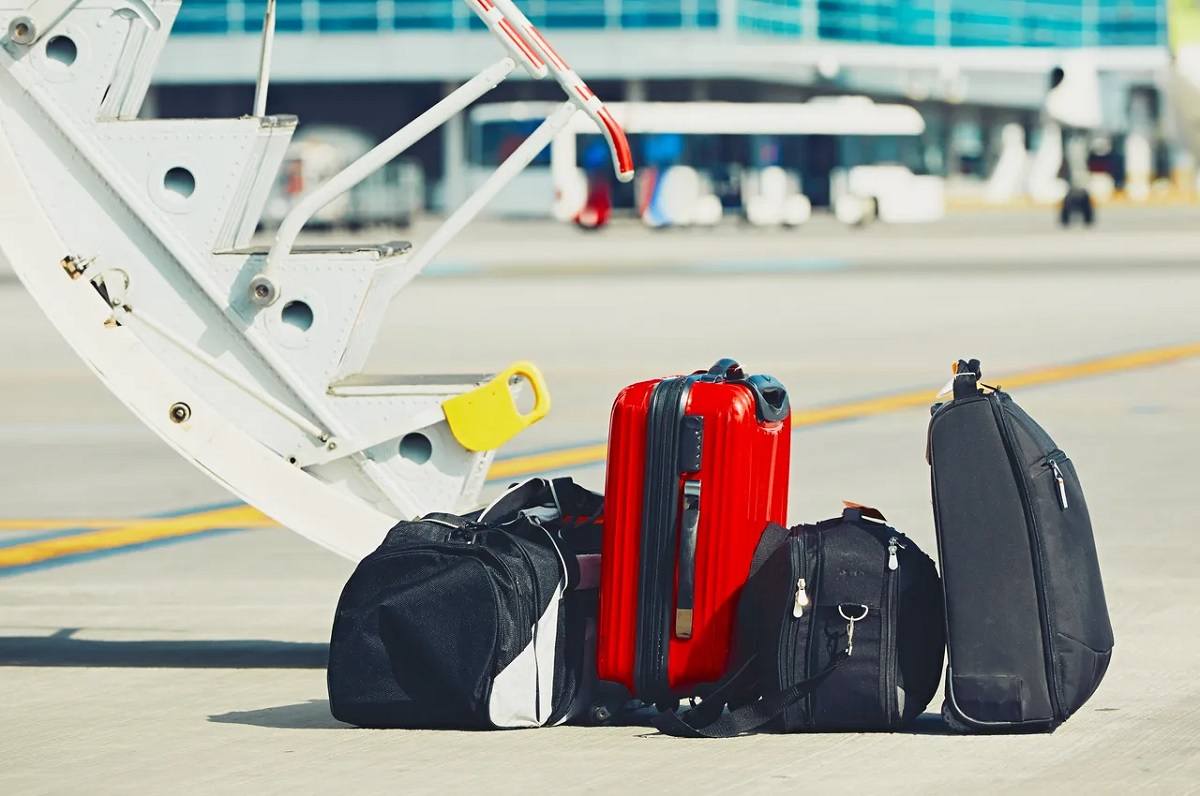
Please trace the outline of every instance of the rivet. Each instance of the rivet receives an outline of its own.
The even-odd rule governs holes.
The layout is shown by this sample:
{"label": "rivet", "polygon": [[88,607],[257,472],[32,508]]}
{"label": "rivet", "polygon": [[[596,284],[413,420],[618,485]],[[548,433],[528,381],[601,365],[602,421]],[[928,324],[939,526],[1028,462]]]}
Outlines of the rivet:
{"label": "rivet", "polygon": [[177,424],[183,423],[190,419],[191,411],[190,407],[187,403],[181,402],[177,402],[172,404],[169,410],[169,416],[172,421]]}

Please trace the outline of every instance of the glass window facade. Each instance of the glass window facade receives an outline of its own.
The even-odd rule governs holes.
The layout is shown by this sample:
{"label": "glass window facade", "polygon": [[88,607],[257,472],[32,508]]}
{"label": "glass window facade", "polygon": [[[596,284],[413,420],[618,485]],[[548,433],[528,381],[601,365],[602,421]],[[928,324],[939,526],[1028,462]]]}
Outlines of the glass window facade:
{"label": "glass window facade", "polygon": [[[966,47],[1053,47],[1159,45],[1166,42],[1165,0],[732,0],[730,7],[736,14],[736,28],[743,33],[855,43]],[[281,32],[364,32],[482,28],[461,0],[278,0],[277,25]],[[719,0],[527,0],[522,7],[535,23],[553,29],[609,29],[664,30],[715,29],[719,23]],[[181,35],[193,35],[256,32],[261,28],[264,0],[185,0],[174,31]]]}

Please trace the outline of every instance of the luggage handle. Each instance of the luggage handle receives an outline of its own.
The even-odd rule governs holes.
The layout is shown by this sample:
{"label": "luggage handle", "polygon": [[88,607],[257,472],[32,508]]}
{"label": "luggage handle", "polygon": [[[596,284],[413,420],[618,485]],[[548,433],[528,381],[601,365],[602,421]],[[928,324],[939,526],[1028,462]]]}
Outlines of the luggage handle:
{"label": "luggage handle", "polygon": [[737,361],[731,358],[722,358],[712,365],[708,371],[707,375],[733,381],[743,380],[745,376],[743,369]]}
{"label": "luggage handle", "polygon": [[680,639],[688,639],[692,637],[695,582],[695,556],[697,536],[700,517],[700,506],[701,482],[697,480],[688,480],[683,482],[682,489],[683,512],[681,524],[678,567],[678,585],[676,599],[675,624],[675,636]]}
{"label": "luggage handle", "polygon": [[722,358],[712,365],[707,372],[702,375],[701,381],[724,381],[744,384],[753,393],[758,419],[763,422],[777,422],[786,419],[790,414],[790,402],[786,388],[774,377],[767,375],[754,375],[747,377],[742,367],[734,358]]}

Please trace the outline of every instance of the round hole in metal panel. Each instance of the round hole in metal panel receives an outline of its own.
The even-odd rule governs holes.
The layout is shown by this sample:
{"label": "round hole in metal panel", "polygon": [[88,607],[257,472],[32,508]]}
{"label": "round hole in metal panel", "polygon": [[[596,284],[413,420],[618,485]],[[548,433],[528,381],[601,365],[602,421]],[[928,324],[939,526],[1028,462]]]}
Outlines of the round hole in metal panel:
{"label": "round hole in metal panel", "polygon": [[418,432],[412,432],[402,438],[399,445],[399,453],[401,457],[419,465],[428,462],[432,455],[432,441],[425,435]]}
{"label": "round hole in metal panel", "polygon": [[283,307],[281,313],[281,318],[284,323],[302,332],[309,331],[314,321],[314,314],[310,305],[303,301],[294,300],[286,303]]}
{"label": "round hole in metal panel", "polygon": [[177,166],[168,169],[164,175],[163,182],[164,189],[170,194],[180,199],[189,199],[196,189],[196,181],[192,172],[184,167]]}
{"label": "round hole in metal panel", "polygon": [[67,67],[71,66],[76,61],[78,54],[78,49],[74,40],[64,35],[59,35],[50,38],[46,44],[46,55],[48,59]]}

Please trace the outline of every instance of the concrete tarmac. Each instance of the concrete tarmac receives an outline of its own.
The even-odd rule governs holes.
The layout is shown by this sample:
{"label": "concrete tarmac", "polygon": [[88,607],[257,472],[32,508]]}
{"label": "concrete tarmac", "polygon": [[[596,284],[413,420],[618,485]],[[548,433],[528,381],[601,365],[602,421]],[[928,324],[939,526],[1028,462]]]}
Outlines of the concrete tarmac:
{"label": "concrete tarmac", "polygon": [[[1194,791],[1200,776],[1200,694],[1195,606],[1200,600],[1195,448],[1200,438],[1200,358],[1169,364],[1013,391],[1017,400],[1050,430],[1080,470],[1094,523],[1118,647],[1104,684],[1079,714],[1050,736],[961,737],[948,734],[932,711],[909,731],[889,734],[763,735],[716,742],[663,738],[639,726],[480,733],[356,730],[332,720],[326,701],[324,663],[330,618],[350,564],[279,528],[200,534],[178,543],[123,550],[36,570],[0,574],[0,792],[323,792],[599,791],[722,792],[822,791],[967,792]],[[1058,232],[1041,216],[977,215],[921,229],[876,228],[860,238],[833,228],[792,237],[735,230],[657,235],[626,227],[605,238],[547,226],[525,228],[538,254],[523,261],[469,240],[457,255],[464,268],[419,280],[398,299],[371,363],[379,371],[479,371],[528,357],[543,367],[554,393],[555,412],[512,444],[514,453],[603,440],[611,398],[627,382],[732,357],[782,378],[800,409],[905,389],[940,386],[954,357],[979,356],[989,377],[1119,352],[1200,341],[1200,232],[1186,212],[1121,216],[1113,209],[1094,232]],[[185,464],[132,418],[79,363],[16,282],[0,280],[0,424],[7,454],[0,459],[0,518],[118,519],[228,501],[228,493]],[[935,552],[924,449],[927,411],[914,409],[799,430],[794,438],[791,515],[795,522],[835,515],[843,498],[877,506],[928,551]],[[780,266],[815,252],[838,261],[833,267]],[[582,466],[573,473],[588,486],[602,485],[602,466]],[[656,268],[644,252],[670,250],[679,267]],[[0,548],[34,537],[17,529],[0,532]],[[595,269],[622,252],[630,253],[615,275]],[[724,265],[700,272],[687,266],[705,256]]]}

